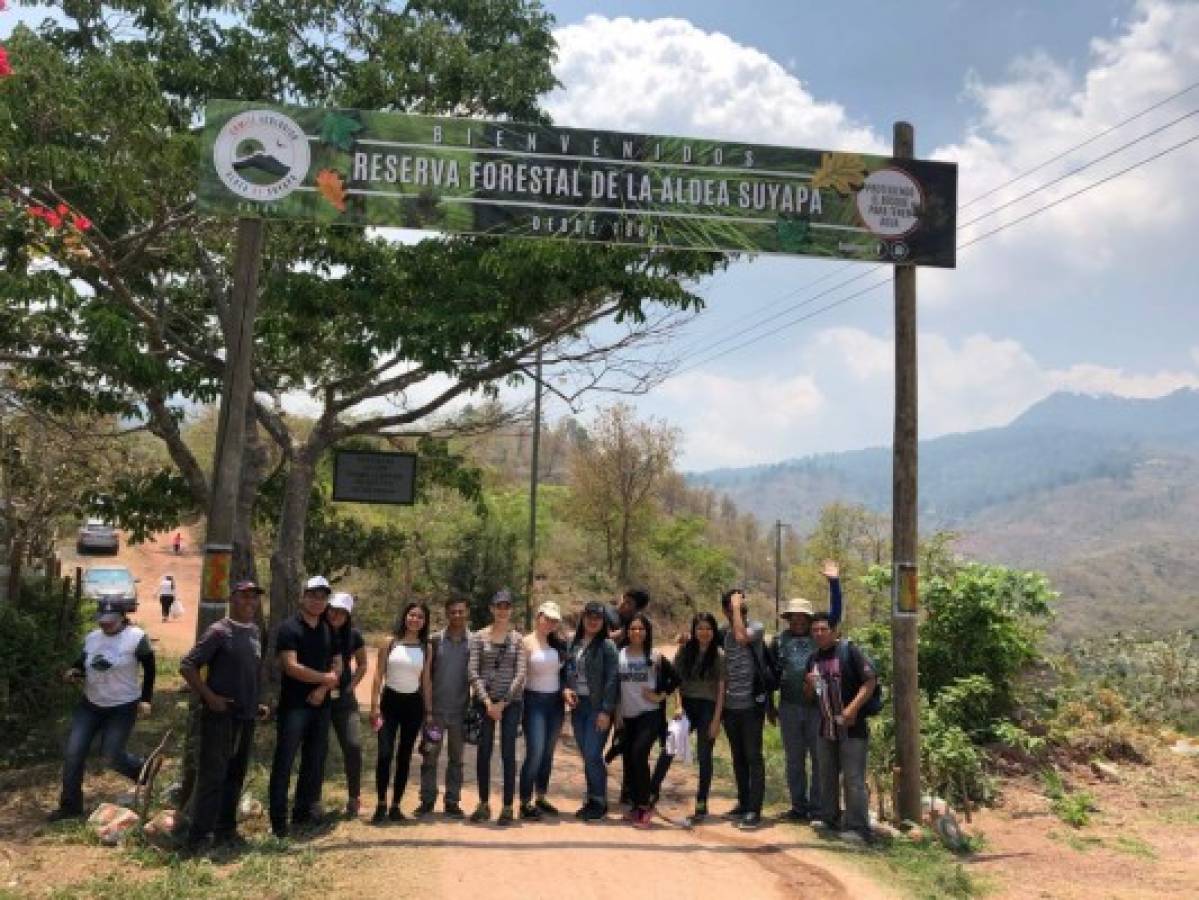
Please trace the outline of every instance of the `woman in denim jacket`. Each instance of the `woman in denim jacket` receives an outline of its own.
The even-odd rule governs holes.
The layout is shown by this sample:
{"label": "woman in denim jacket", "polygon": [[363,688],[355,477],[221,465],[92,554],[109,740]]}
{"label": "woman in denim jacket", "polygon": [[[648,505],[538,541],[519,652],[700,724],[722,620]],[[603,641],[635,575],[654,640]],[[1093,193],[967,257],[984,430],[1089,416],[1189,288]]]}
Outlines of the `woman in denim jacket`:
{"label": "woman in denim jacket", "polygon": [[577,630],[568,650],[567,685],[563,693],[567,708],[570,712],[574,737],[584,761],[587,795],[583,805],[576,813],[576,817],[586,821],[603,819],[607,812],[607,770],[603,753],[619,698],[618,656],[616,646],[606,635],[603,603],[590,602],[585,607]]}

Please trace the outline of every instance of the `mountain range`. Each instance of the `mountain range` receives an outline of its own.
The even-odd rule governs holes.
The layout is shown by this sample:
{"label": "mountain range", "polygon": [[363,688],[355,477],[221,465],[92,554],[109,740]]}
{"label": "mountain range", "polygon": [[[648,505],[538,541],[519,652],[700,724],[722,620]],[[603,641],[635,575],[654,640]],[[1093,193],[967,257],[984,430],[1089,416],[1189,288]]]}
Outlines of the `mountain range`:
{"label": "mountain range", "polygon": [[[919,450],[921,532],[947,528],[959,533],[958,550],[971,558],[1045,571],[1061,595],[1056,632],[1066,638],[1118,630],[1199,628],[1199,390],[1182,389],[1158,399],[1139,399],[1059,393],[1046,397],[1005,426],[922,441]],[[802,531],[811,527],[823,506],[834,501],[859,503],[882,514],[890,513],[891,449],[873,449],[816,455],[771,465],[690,474],[692,483],[709,485],[768,522],[780,518]]]}

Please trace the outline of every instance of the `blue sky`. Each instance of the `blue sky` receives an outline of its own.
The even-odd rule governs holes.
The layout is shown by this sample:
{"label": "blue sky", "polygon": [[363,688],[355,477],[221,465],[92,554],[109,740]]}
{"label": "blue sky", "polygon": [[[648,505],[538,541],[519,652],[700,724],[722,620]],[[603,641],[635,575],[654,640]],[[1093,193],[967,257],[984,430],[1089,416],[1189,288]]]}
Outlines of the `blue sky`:
{"label": "blue sky", "polygon": [[[1063,0],[996,4],[962,0],[717,2],[713,0],[615,0],[603,4],[547,0],[557,20],[559,88],[544,101],[559,124],[886,153],[894,119],[906,118],[917,126],[917,154],[957,161],[963,203],[1110,128],[1113,132],[961,212],[958,223],[989,214],[960,233],[965,242],[1199,133],[1199,87],[1119,128],[1118,123],[1199,82],[1199,4],[1193,0]],[[1002,425],[1055,389],[1149,397],[1199,385],[1199,319],[1193,249],[1199,228],[1199,140],[963,251],[956,271],[920,270],[921,436]],[[819,312],[887,274],[864,273],[863,265],[767,256],[740,262],[699,288],[709,306],[670,343],[681,363],[677,374],[634,402],[640,411],[681,429],[681,464],[688,469],[770,462],[810,453],[887,444],[891,430],[891,300],[888,286]],[[781,311],[783,315],[734,342],[714,343]],[[592,394],[577,411],[585,418],[612,397]],[[29,10],[13,10],[0,23],[0,34],[19,18],[35,18]],[[1033,196],[992,214],[994,207],[1042,186]],[[1160,126],[1164,130],[1123,151],[1118,147]],[[1069,169],[1086,165],[1086,172],[1063,179]],[[552,401],[549,416],[568,411]]]}

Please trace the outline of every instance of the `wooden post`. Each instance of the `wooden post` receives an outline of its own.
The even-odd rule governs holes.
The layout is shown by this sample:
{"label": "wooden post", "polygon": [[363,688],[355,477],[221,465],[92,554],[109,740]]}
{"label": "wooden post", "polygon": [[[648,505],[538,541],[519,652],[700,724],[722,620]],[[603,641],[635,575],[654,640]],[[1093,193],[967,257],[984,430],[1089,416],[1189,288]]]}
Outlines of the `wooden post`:
{"label": "wooden post", "polygon": [[[920,747],[917,633],[918,615],[915,592],[918,537],[918,394],[916,271],[912,265],[896,265],[894,271],[895,317],[895,387],[894,410],[892,538],[893,558],[892,648],[893,652],[893,699],[896,738],[898,815],[901,820],[919,821],[921,809]],[[907,122],[894,124],[894,158],[911,158],[914,154],[914,128]]]}
{"label": "wooden post", "polygon": [[532,607],[535,578],[537,547],[536,520],[537,514],[537,497],[539,478],[539,449],[541,425],[542,381],[542,352],[539,347],[536,354],[535,375],[534,416],[531,451],[529,532],[528,541],[529,560],[525,596],[525,633],[532,632]]}

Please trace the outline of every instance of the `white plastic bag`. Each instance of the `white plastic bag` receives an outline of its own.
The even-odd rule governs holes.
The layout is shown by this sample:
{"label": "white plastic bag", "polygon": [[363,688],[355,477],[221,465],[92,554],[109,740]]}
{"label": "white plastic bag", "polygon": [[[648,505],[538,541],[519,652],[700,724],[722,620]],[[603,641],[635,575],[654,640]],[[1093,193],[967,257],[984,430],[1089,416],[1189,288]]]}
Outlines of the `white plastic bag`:
{"label": "white plastic bag", "polygon": [[685,714],[681,714],[678,718],[672,719],[667,729],[666,744],[666,752],[672,755],[681,762],[689,764],[692,760],[692,752],[691,743],[689,739],[690,723]]}
{"label": "white plastic bag", "polygon": [[176,620],[182,619],[185,613],[185,608],[181,600],[177,598],[173,600],[173,601],[169,609],[169,619]]}

